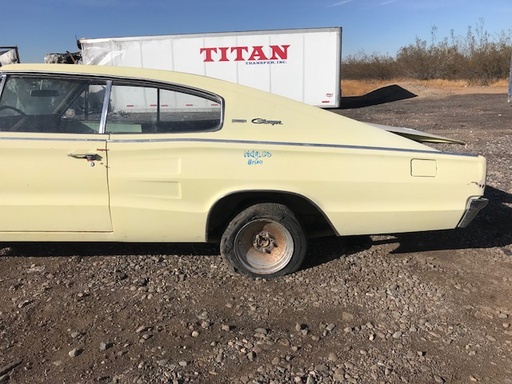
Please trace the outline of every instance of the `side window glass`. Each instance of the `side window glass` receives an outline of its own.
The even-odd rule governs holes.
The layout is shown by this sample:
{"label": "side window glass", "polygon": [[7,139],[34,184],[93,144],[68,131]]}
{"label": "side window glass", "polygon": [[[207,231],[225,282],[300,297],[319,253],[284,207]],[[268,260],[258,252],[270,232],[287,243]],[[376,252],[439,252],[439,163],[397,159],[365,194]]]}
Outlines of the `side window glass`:
{"label": "side window glass", "polygon": [[173,133],[198,132],[215,130],[220,127],[222,111],[220,101],[179,91],[143,86],[119,85],[113,84],[106,128],[107,133]]}
{"label": "side window glass", "polygon": [[93,83],[84,84],[82,92],[68,105],[60,119],[59,131],[65,133],[99,133],[102,110],[106,89],[106,85]]}
{"label": "side window glass", "polygon": [[23,77],[9,76],[6,80],[0,100],[0,131],[48,133],[94,133],[99,131],[100,120],[104,94],[105,94],[105,84],[85,79],[73,79],[38,77]]}

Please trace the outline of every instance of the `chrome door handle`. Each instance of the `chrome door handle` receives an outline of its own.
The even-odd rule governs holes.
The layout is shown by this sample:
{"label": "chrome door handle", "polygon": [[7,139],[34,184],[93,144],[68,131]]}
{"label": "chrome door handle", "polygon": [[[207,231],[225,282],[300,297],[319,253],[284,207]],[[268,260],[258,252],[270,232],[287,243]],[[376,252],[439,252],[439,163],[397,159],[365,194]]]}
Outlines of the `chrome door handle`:
{"label": "chrome door handle", "polygon": [[82,154],[74,153],[70,153],[66,156],[71,157],[77,159],[85,159],[88,161],[98,161],[102,159],[101,155],[88,153]]}

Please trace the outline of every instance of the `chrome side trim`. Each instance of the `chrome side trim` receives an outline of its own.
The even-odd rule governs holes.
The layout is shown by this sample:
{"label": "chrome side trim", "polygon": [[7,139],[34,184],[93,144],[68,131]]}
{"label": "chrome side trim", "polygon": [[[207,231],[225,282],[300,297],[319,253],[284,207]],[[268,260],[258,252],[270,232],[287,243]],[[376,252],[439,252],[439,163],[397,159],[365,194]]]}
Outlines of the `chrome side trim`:
{"label": "chrome side trim", "polygon": [[[73,138],[69,137],[62,138],[54,137],[10,137],[0,136],[0,141],[44,141],[67,142],[79,142],[77,141],[84,142],[100,142],[105,143],[109,139],[105,134],[103,138],[88,138],[84,136],[88,134],[85,134],[80,137]],[[45,134],[40,134],[43,135]],[[93,134],[96,135],[98,134]]]}
{"label": "chrome side trim", "polygon": [[443,152],[432,149],[433,150],[423,150],[402,148],[380,147],[335,144],[313,143],[287,142],[264,141],[250,140],[209,139],[203,138],[164,138],[124,139],[115,139],[116,134],[112,134],[109,140],[109,143],[126,143],[155,142],[183,142],[206,143],[235,144],[253,145],[280,146],[305,147],[318,148],[350,149],[355,150],[371,150],[410,153],[419,153],[437,155],[444,155],[468,157],[477,157],[480,155],[449,152]]}
{"label": "chrome side trim", "polygon": [[200,138],[155,138],[133,139],[116,139],[114,134],[103,134],[104,138],[97,138],[98,134],[89,134],[97,137],[93,138],[87,138],[87,134],[83,134],[79,137],[74,138],[69,136],[64,138],[54,137],[44,137],[45,133],[39,133],[40,137],[17,137],[1,136],[0,132],[0,140],[5,141],[12,140],[25,141],[68,141],[72,142],[77,141],[105,142],[110,143],[160,143],[167,142],[184,143],[188,142],[201,143],[234,144],[265,146],[281,146],[302,147],[343,149],[358,150],[379,151],[428,154],[438,156],[442,156],[479,157],[480,155],[449,152],[443,152],[435,150],[422,150],[401,148],[379,147],[334,144],[312,143],[284,142],[245,140],[212,139]]}

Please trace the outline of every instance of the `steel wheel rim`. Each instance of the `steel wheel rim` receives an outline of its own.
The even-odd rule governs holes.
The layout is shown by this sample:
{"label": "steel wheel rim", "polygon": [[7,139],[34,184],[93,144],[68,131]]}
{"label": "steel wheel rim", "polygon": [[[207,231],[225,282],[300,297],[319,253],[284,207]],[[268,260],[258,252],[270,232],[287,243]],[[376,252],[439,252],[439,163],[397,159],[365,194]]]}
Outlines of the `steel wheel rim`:
{"label": "steel wheel rim", "polygon": [[253,221],[244,225],[237,234],[235,240],[235,252],[236,256],[243,267],[252,273],[261,275],[268,274],[272,274],[280,271],[289,263],[293,256],[294,250],[292,234],[282,225],[276,221],[262,219]]}

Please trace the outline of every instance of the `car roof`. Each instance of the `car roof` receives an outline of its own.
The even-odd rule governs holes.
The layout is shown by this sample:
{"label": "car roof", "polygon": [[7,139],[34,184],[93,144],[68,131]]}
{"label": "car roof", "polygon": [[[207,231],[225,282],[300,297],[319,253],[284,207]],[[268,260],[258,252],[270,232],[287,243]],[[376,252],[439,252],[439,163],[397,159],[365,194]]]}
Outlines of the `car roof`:
{"label": "car roof", "polygon": [[241,120],[248,121],[252,118],[263,117],[268,120],[287,120],[286,124],[270,131],[258,125],[250,124],[243,130],[239,129],[239,125],[228,125],[214,134],[219,135],[234,135],[246,139],[260,139],[267,134],[269,139],[285,142],[344,144],[364,146],[386,147],[427,150],[431,149],[367,124],[290,99],[253,88],[210,77],[165,70],[128,67],[70,64],[10,64],[0,68],[0,73],[42,74],[87,75],[92,76],[150,81],[193,88],[221,96],[232,107],[225,111],[226,121]]}
{"label": "car roof", "polygon": [[103,76],[136,79],[164,82],[174,84],[181,84],[214,91],[220,88],[224,89],[236,86],[241,87],[240,85],[209,77],[167,70],[130,67],[71,64],[11,64],[0,67],[0,72],[9,73],[34,73],[82,75]]}

